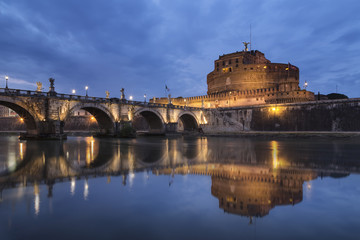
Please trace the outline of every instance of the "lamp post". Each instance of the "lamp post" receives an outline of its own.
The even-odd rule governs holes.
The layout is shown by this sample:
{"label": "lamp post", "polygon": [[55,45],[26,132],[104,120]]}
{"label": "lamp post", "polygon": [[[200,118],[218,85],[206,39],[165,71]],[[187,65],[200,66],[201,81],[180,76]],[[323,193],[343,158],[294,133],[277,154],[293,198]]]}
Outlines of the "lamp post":
{"label": "lamp post", "polygon": [[146,103],[146,94],[144,94],[144,103]]}
{"label": "lamp post", "polygon": [[133,100],[133,96],[129,96],[129,100],[133,101],[131,100]]}
{"label": "lamp post", "polygon": [[86,94],[86,98],[88,95],[88,86],[85,86]]}
{"label": "lamp post", "polygon": [[76,90],[74,88],[72,91],[72,94],[76,94]]}
{"label": "lamp post", "polygon": [[305,91],[308,85],[307,81],[305,81],[304,85]]}
{"label": "lamp post", "polygon": [[6,83],[6,87],[4,88],[8,89],[8,78],[10,77],[6,76],[5,77]]}

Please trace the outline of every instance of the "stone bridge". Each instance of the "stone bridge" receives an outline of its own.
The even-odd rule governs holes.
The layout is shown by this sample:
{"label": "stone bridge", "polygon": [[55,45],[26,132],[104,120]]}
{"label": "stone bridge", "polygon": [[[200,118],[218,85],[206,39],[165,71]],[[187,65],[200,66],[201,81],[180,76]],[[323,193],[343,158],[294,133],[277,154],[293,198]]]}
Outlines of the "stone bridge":
{"label": "stone bridge", "polygon": [[4,88],[0,88],[0,104],[14,110],[22,119],[26,125],[27,132],[23,136],[23,138],[51,138],[60,139],[64,137],[63,129],[67,119],[76,111],[82,109],[88,112],[96,118],[100,129],[100,135],[113,136],[119,136],[124,126],[131,124],[138,117],[144,117],[148,125],[147,132],[151,134],[163,134],[172,132],[191,131],[197,131],[206,121],[204,113],[205,109],[191,107],[177,106],[170,104],[161,104],[144,102],[132,101],[116,98],[103,98],[56,93],[53,85],[48,92],[34,91]]}

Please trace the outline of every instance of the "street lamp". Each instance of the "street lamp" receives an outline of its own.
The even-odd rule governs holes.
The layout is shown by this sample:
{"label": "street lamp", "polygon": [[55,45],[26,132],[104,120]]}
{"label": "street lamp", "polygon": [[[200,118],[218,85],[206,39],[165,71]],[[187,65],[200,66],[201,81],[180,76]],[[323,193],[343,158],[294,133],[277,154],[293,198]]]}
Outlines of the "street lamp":
{"label": "street lamp", "polygon": [[307,81],[305,81],[304,85],[305,91],[308,85]]}
{"label": "street lamp", "polygon": [[72,91],[72,94],[76,94],[76,90],[74,88]]}
{"label": "street lamp", "polygon": [[144,94],[144,102],[146,102],[146,94]]}
{"label": "street lamp", "polygon": [[133,100],[133,96],[129,96],[129,100],[133,101],[131,100]]}
{"label": "street lamp", "polygon": [[5,75],[6,85],[6,89],[8,89],[8,78],[10,77],[6,76]]}
{"label": "street lamp", "polygon": [[88,95],[88,86],[85,86],[86,94],[87,97]]}

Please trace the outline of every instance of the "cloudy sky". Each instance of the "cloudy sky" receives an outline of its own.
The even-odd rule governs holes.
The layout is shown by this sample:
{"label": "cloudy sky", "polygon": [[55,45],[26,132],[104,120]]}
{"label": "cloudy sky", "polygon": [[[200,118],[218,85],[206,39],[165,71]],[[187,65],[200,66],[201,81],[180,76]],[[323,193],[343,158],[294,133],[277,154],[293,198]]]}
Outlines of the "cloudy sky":
{"label": "cloudy sky", "polygon": [[303,86],[305,79],[309,84],[308,90],[325,94],[337,91],[352,97],[360,97],[360,1],[356,0],[331,1],[327,0],[226,0],[50,0],[0,0],[0,86],[5,87],[4,75],[9,75],[9,87],[36,90],[36,81],[41,81],[45,89],[49,88],[48,77],[55,78],[56,92],[69,93],[75,88],[78,94],[85,94],[84,86],[89,85],[89,95],[105,97],[105,91],[109,89],[111,97],[119,97],[122,86],[127,96],[132,95],[140,101],[145,93],[148,97],[164,96],[165,83],[170,89],[172,96],[193,96],[207,94],[206,75],[213,70],[213,61],[223,54],[243,50],[242,41],[249,41],[249,26],[252,25],[252,48],[264,52],[266,57],[273,62],[290,63],[300,68],[300,85]]}

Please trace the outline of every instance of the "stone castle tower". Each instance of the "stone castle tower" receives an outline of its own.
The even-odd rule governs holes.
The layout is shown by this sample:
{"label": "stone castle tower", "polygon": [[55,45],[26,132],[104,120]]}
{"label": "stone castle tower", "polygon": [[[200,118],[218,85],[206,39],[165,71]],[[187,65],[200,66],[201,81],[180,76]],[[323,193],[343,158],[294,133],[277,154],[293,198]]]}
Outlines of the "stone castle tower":
{"label": "stone castle tower", "polygon": [[[207,75],[207,82],[208,88],[207,95],[184,98],[180,97],[171,99],[172,104],[177,105],[184,105],[196,107],[217,108],[270,104],[302,102],[314,100],[314,93],[299,88],[299,68],[291,64],[273,63],[265,57],[264,53],[257,50],[248,51],[246,48],[244,51],[227,54],[220,56],[214,63],[214,70]],[[161,98],[155,98],[152,102],[167,104],[169,99]]]}
{"label": "stone castle tower", "polygon": [[215,67],[213,71],[207,75],[208,93],[209,94],[232,91],[240,91],[256,89],[276,88],[282,91],[293,91],[300,90],[299,85],[299,69],[289,63],[289,64],[272,63],[267,59],[265,58],[264,54],[257,50],[255,51],[245,51],[228,54],[219,57],[219,59],[215,61]]}

